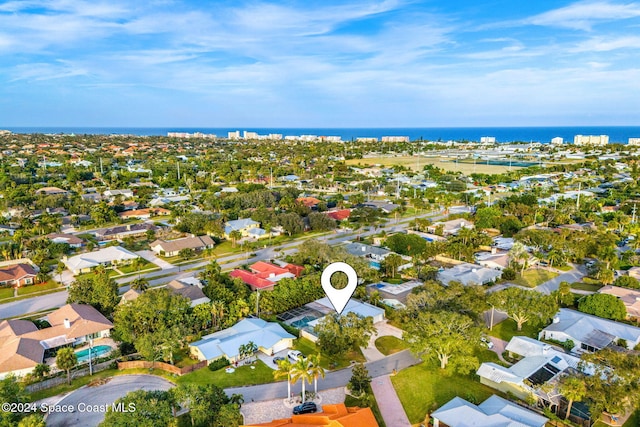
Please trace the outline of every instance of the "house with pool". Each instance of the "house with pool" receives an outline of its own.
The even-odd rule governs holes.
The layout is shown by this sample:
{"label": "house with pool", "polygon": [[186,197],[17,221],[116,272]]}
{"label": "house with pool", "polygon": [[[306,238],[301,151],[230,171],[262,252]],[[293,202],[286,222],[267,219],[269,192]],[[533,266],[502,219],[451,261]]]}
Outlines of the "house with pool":
{"label": "house with pool", "polygon": [[[47,315],[47,320],[51,326],[39,330],[33,322],[22,320],[5,320],[0,323],[0,379],[12,374],[19,376],[23,376],[31,372],[36,365],[44,362],[48,358],[53,357],[59,348],[67,346],[77,346],[90,343],[94,339],[109,337],[113,324],[92,306],[80,304],[68,304]],[[94,357],[107,353],[112,349],[107,346],[98,346],[91,349]],[[81,350],[77,352],[78,360],[81,363],[89,359],[88,349],[85,351]]]}

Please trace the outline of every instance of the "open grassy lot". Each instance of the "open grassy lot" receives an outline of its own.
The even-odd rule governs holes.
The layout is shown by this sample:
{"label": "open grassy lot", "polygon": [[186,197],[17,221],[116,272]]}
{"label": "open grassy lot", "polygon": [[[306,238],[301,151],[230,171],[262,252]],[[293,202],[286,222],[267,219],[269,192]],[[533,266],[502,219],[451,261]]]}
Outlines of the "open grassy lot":
{"label": "open grassy lot", "polygon": [[[362,362],[366,361],[360,350],[356,352],[352,351],[347,353],[346,355],[340,358],[330,358],[327,356],[321,354],[321,366],[326,369],[335,370],[349,366],[351,361]],[[303,354],[308,355],[320,353],[319,349],[317,348],[316,344],[305,338],[300,338],[295,340],[293,348],[302,352]]]}
{"label": "open grassy lot", "polygon": [[528,322],[523,325],[521,331],[517,331],[517,325],[515,321],[511,319],[507,319],[495,325],[491,331],[487,330],[486,333],[491,336],[499,338],[505,341],[509,341],[514,336],[526,336],[537,339],[538,333],[540,329],[538,326],[531,326]]}
{"label": "open grassy lot", "polygon": [[[416,170],[421,170],[425,164],[431,164],[447,171],[460,172],[467,174],[475,173],[494,174],[499,174],[509,171],[509,166],[493,165],[488,165],[477,162],[476,164],[470,163],[455,162],[455,159],[435,157],[420,157],[418,166],[418,157],[408,156],[397,156],[393,157],[387,156],[374,157],[361,159],[352,159],[346,160],[345,164],[352,165],[370,166],[377,165],[387,166],[400,165]],[[520,169],[512,166],[511,170]]]}
{"label": "open grassy lot", "polygon": [[542,269],[528,269],[530,270],[525,270],[523,275],[518,277],[513,282],[519,285],[532,288],[537,286],[541,284],[558,276],[558,273],[549,271]]}
{"label": "open grassy lot", "polygon": [[274,370],[266,366],[262,361],[259,360],[251,365],[244,365],[240,366],[232,373],[227,373],[224,368],[214,372],[210,371],[207,367],[179,377],[175,380],[178,384],[189,383],[201,385],[214,384],[222,388],[261,384],[267,383],[275,381],[273,375]]}
{"label": "open grassy lot", "polygon": [[597,292],[602,286],[601,284],[597,283],[596,283],[575,282],[570,285],[572,289],[588,291],[593,292]]}
{"label": "open grassy lot", "polygon": [[375,346],[382,354],[387,355],[393,354],[408,348],[407,344],[404,341],[393,336],[383,336],[375,340]]}
{"label": "open grassy lot", "polygon": [[420,423],[425,419],[426,415],[446,403],[454,397],[459,396],[473,403],[479,403],[497,392],[492,389],[483,385],[477,380],[475,374],[465,375],[452,374],[446,370],[442,370],[433,362],[428,361],[403,370],[391,378],[394,387],[411,423]]}

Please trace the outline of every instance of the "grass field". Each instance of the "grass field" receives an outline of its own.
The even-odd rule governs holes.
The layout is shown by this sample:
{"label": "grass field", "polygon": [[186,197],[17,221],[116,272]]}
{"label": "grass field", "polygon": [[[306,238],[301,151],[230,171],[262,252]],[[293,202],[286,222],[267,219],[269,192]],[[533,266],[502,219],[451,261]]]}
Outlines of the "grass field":
{"label": "grass field", "polygon": [[[365,362],[366,360],[359,349],[357,352],[351,351],[347,353],[344,357],[338,358],[330,358],[325,355],[321,355],[321,366],[326,369],[334,370],[343,368],[349,366],[351,361],[353,360],[357,362]],[[295,340],[293,348],[300,351],[307,356],[313,354],[319,353],[316,344],[305,338],[300,338]]]}
{"label": "grass field", "polygon": [[587,291],[593,292],[597,292],[602,286],[601,284],[593,283],[575,282],[571,284],[571,288],[573,289]]}
{"label": "grass field", "polygon": [[523,325],[521,331],[517,331],[517,325],[515,321],[511,319],[507,319],[493,326],[492,331],[486,330],[487,334],[501,339],[505,341],[510,341],[513,336],[526,336],[537,339],[540,328],[536,326],[531,326],[528,322]]}
{"label": "grass field", "polygon": [[[351,165],[371,166],[376,165],[388,166],[399,165],[407,167],[413,170],[421,170],[425,164],[430,164],[448,171],[457,172],[461,172],[465,174],[477,173],[492,174],[498,174],[510,171],[508,166],[492,165],[488,165],[478,162],[477,164],[469,163],[455,162],[456,159],[432,157],[420,157],[418,168],[417,157],[409,156],[399,156],[393,157],[381,156],[375,157],[359,159],[349,159],[344,163]],[[521,169],[512,166],[511,170]]]}
{"label": "grass field", "polygon": [[407,345],[404,341],[393,336],[383,336],[375,340],[375,346],[380,352],[386,356],[392,354],[396,353],[405,349],[409,347]]}
{"label": "grass field", "polygon": [[222,388],[269,383],[275,381],[273,375],[274,370],[266,366],[262,361],[258,360],[255,364],[239,366],[233,373],[227,373],[224,368],[214,372],[211,371],[207,368],[200,369],[180,377],[175,380],[178,384],[188,383],[201,385],[214,384]]}
{"label": "grass field", "polygon": [[394,387],[411,423],[419,423],[423,421],[428,413],[432,412],[453,398],[459,396],[471,402],[478,404],[497,392],[481,383],[475,379],[475,374],[465,375],[452,374],[439,368],[434,362],[424,362],[401,371],[396,376],[390,377]]}
{"label": "grass field", "polygon": [[541,284],[558,276],[558,273],[545,270],[541,269],[529,269],[531,270],[526,270],[522,276],[520,276],[515,280],[513,282],[519,285],[532,288],[537,286]]}

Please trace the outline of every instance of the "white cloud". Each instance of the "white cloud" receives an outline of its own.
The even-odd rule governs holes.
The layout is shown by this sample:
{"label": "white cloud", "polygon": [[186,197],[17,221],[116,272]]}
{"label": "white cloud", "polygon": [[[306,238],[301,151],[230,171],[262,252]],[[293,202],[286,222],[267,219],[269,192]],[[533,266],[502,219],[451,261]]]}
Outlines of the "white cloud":
{"label": "white cloud", "polygon": [[543,26],[560,27],[582,30],[591,30],[593,25],[598,22],[623,20],[638,17],[640,17],[640,5],[635,2],[627,2],[623,3],[603,1],[581,1],[531,17],[523,21],[524,23]]}

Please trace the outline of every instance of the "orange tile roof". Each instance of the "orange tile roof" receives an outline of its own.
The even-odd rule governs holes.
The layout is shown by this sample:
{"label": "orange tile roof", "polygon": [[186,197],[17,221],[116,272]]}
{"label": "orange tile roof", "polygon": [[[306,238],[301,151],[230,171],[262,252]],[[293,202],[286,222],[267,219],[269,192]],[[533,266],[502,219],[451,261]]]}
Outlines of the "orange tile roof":
{"label": "orange tile roof", "polygon": [[274,420],[268,423],[245,425],[241,427],[336,427],[379,427],[370,408],[346,407],[343,403],[332,405],[323,405],[323,412],[314,414],[294,415],[288,419]]}

